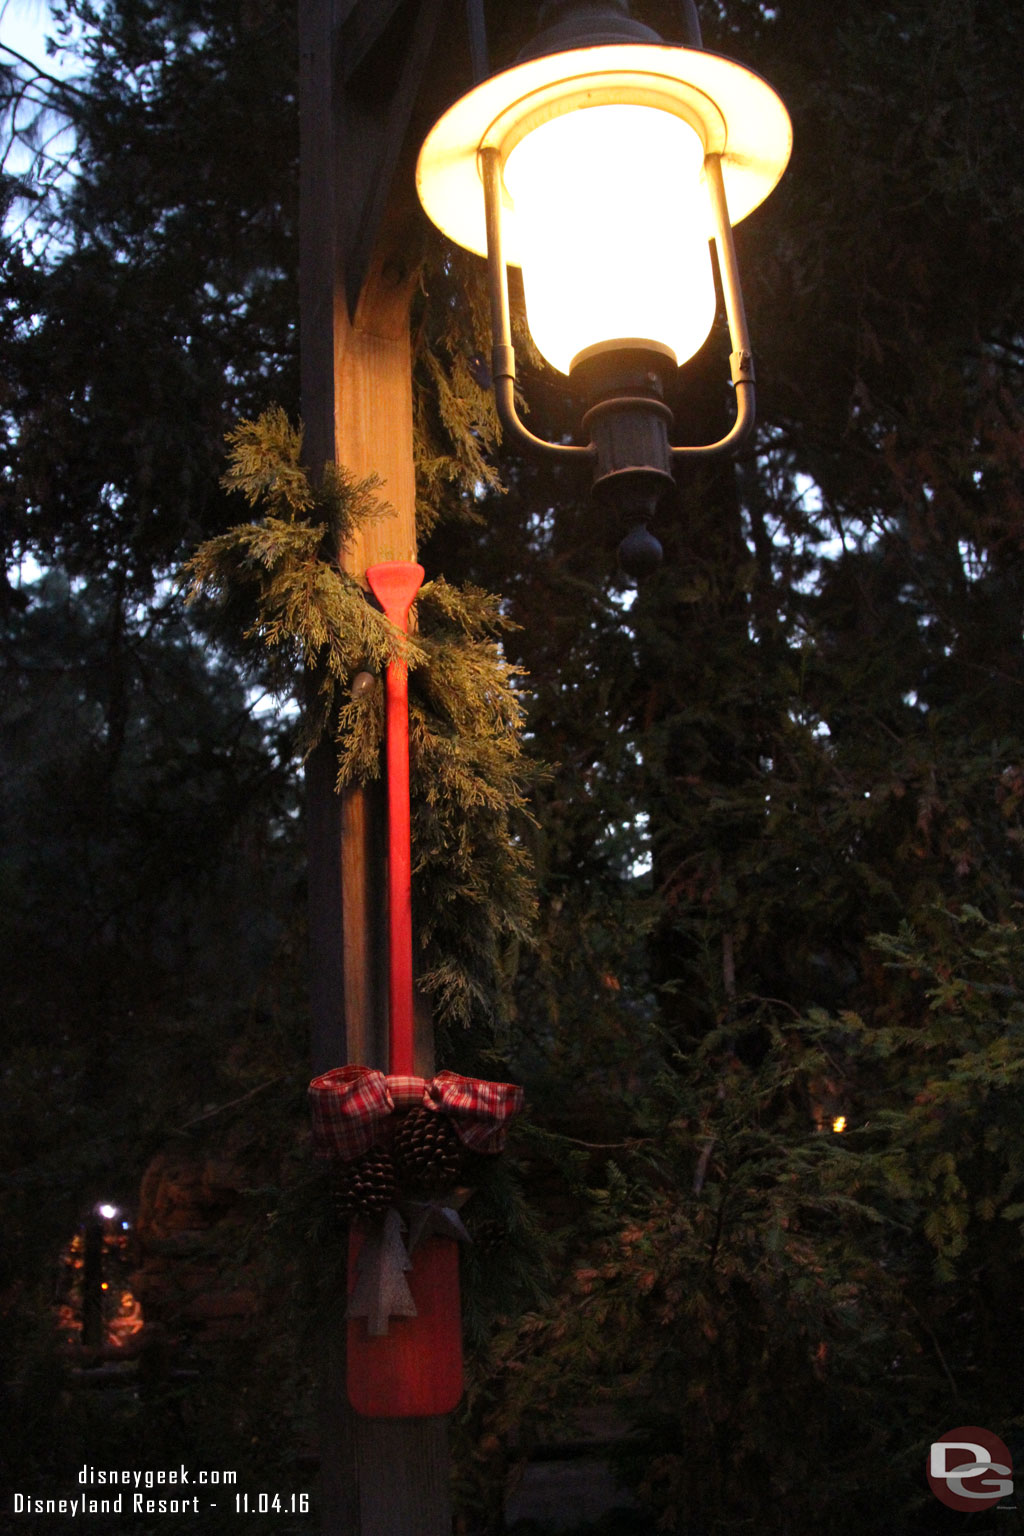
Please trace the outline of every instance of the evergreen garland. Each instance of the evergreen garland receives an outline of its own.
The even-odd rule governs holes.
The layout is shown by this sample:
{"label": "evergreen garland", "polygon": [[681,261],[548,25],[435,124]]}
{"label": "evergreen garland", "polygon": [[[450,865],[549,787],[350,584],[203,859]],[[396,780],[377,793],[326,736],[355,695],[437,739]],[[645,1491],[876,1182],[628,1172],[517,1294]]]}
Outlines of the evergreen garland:
{"label": "evergreen garland", "polygon": [[416,524],[420,539],[428,537],[440,522],[482,523],[480,504],[484,494],[504,490],[492,456],[501,436],[485,357],[490,335],[489,299],[479,262],[443,243],[438,246],[430,274],[430,294],[424,296],[415,329],[414,412],[414,448],[417,483]]}
{"label": "evergreen garland", "polygon": [[420,983],[433,1001],[438,1024],[490,1023],[505,1014],[509,948],[530,937],[534,901],[527,857],[515,828],[530,818],[525,795],[532,770],[521,754],[519,671],[504,659],[499,636],[508,626],[496,597],[473,587],[458,588],[440,578],[424,584],[417,601],[418,632],[402,637],[371,603],[357,578],[342,568],[336,554],[366,523],[391,514],[379,497],[377,479],[356,480],[340,467],[328,464],[319,485],[313,486],[301,462],[302,434],[277,407],[229,433],[230,466],[222,481],[262,514],[202,544],[185,568],[187,600],[211,603],[228,635],[241,636],[269,661],[273,683],[283,690],[302,667],[308,678],[299,746],[304,759],[330,733],[338,755],[337,791],[379,776],[384,722],[383,687],[352,695],[352,681],[360,671],[381,675],[393,658],[403,657],[410,671],[410,772],[413,807],[413,854]]}

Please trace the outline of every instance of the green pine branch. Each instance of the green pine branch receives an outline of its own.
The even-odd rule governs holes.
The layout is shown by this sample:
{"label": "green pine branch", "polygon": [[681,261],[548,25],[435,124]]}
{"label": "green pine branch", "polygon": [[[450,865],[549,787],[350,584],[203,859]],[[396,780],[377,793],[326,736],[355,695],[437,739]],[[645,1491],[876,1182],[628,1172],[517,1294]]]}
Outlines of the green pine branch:
{"label": "green pine branch", "polygon": [[394,658],[404,659],[410,671],[410,764],[422,984],[433,998],[439,1023],[482,1023],[505,1013],[510,951],[531,938],[534,910],[529,860],[517,832],[529,818],[527,791],[535,770],[523,758],[521,674],[504,657],[500,635],[509,627],[498,598],[475,587],[457,588],[441,578],[426,584],[418,597],[418,632],[403,637],[369,601],[358,580],[340,566],[336,551],[370,522],[389,515],[373,478],[357,481],[341,467],[328,465],[319,486],[312,486],[301,460],[302,434],[276,406],[229,433],[230,463],[222,482],[263,515],[202,544],[185,568],[186,601],[207,603],[225,630],[270,662],[278,685],[303,673],[308,678],[299,745],[304,758],[328,735],[335,741],[338,792],[380,775],[385,703],[380,686],[352,697],[352,679],[362,671],[381,676]]}

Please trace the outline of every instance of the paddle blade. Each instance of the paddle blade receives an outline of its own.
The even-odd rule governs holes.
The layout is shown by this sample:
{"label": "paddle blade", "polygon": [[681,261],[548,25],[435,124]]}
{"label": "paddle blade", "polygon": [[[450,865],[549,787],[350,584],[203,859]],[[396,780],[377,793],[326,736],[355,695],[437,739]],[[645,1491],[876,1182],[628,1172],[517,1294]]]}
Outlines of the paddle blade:
{"label": "paddle blade", "polygon": [[[442,1415],[453,1411],[463,1391],[461,1315],[457,1243],[447,1238],[428,1237],[419,1244],[412,1255],[412,1269],[404,1275],[416,1306],[416,1316],[390,1317],[386,1335],[372,1336],[367,1317],[350,1318],[348,1325],[347,1386],[350,1403],[361,1416],[385,1418]],[[349,1282],[351,1295],[360,1272],[359,1255],[366,1237],[353,1227],[349,1241]]]}
{"label": "paddle blade", "polygon": [[410,607],[424,579],[425,571],[419,563],[395,561],[377,564],[366,569],[366,577],[371,589],[381,605],[386,617],[401,630],[405,631]]}

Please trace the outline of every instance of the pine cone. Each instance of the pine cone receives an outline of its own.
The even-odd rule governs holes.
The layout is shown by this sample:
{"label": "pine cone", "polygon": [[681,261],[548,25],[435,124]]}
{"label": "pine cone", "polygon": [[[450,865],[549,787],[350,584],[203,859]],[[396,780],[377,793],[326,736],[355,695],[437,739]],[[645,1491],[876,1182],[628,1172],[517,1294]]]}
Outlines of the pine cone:
{"label": "pine cone", "polygon": [[399,1180],[413,1190],[428,1194],[438,1194],[452,1186],[456,1182],[461,1164],[462,1144],[450,1120],[444,1113],[419,1107],[396,1118],[392,1152]]}
{"label": "pine cone", "polygon": [[335,1174],[334,1197],[339,1216],[346,1220],[354,1218],[370,1218],[383,1214],[394,1201],[397,1189],[396,1169],[388,1150],[383,1147],[372,1147],[359,1157],[340,1164]]}

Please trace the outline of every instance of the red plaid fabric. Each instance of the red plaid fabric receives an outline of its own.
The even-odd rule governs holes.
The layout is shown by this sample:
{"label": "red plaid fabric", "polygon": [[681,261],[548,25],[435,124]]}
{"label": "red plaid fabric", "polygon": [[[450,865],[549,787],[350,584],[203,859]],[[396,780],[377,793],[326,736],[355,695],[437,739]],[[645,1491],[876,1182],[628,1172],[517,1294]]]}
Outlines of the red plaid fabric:
{"label": "red plaid fabric", "polygon": [[314,1150],[317,1156],[349,1160],[360,1155],[369,1148],[375,1138],[377,1127],[393,1111],[394,1103],[387,1089],[387,1080],[382,1073],[358,1066],[347,1066],[332,1070],[314,1079],[309,1088],[312,1113]]}
{"label": "red plaid fabric", "polygon": [[389,1074],[386,1079],[387,1090],[393,1102],[394,1109],[399,1110],[417,1107],[424,1104],[427,1081],[421,1077]]}
{"label": "red plaid fabric", "polygon": [[386,1075],[372,1068],[348,1066],[327,1072],[311,1082],[309,1090],[312,1110],[314,1151],[317,1157],[350,1160],[364,1153],[377,1139],[384,1123],[395,1110],[419,1106],[449,1115],[462,1142],[476,1152],[499,1153],[507,1137],[507,1123],[523,1106],[523,1090],[515,1085],[466,1078],[445,1070],[430,1081],[416,1076]]}
{"label": "red plaid fabric", "polygon": [[437,1109],[449,1115],[463,1144],[472,1150],[484,1153],[499,1153],[505,1145],[509,1120],[523,1108],[523,1088],[516,1085],[468,1078],[443,1070],[427,1086],[424,1102],[428,1108]]}

